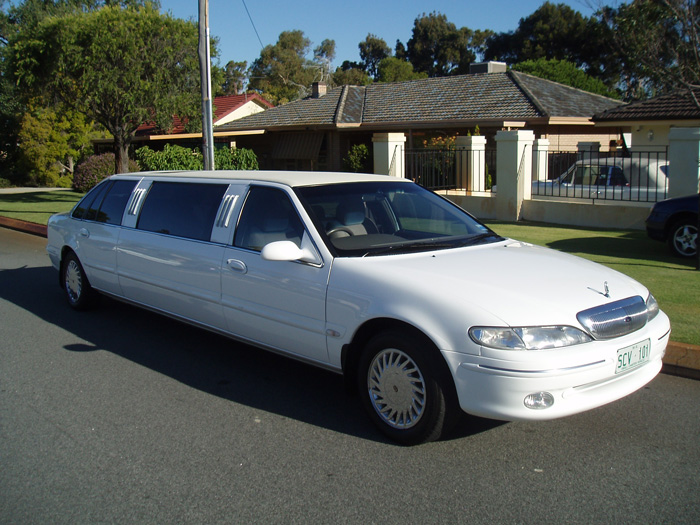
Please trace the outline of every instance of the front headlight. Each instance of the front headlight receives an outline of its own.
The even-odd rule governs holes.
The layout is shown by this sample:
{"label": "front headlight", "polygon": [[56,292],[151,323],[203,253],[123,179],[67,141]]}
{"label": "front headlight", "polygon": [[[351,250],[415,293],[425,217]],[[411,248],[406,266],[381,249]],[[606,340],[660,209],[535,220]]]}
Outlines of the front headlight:
{"label": "front headlight", "polygon": [[541,327],[519,327],[515,328],[503,327],[474,327],[469,330],[470,337],[478,344],[492,348],[510,350],[539,350],[563,347],[589,342],[593,339],[582,330],[569,326],[545,326]]}
{"label": "front headlight", "polygon": [[650,321],[656,317],[660,311],[659,306],[655,298],[650,294],[646,301],[647,313],[647,322]]}

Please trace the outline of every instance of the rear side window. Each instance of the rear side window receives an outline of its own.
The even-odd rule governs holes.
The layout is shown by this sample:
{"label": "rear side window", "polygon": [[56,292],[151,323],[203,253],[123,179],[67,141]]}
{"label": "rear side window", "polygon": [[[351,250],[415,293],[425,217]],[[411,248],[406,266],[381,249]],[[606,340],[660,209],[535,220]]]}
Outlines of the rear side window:
{"label": "rear side window", "polygon": [[116,181],[108,181],[98,186],[87,195],[77,206],[72,215],[75,218],[81,218],[85,220],[117,225],[121,223],[122,216],[127,202],[137,181],[121,180]]}
{"label": "rear side window", "polygon": [[72,217],[78,219],[87,219],[86,212],[90,209],[94,209],[95,204],[99,207],[105,192],[112,182],[106,181],[97,185],[84,196],[73,211]]}
{"label": "rear side window", "polygon": [[137,229],[171,235],[191,239],[209,241],[215,218],[223,196],[228,186],[223,184],[186,183],[171,182],[154,182],[151,187],[145,200],[137,225]]}
{"label": "rear side window", "polygon": [[101,204],[94,220],[109,224],[120,224],[126,205],[136,183],[136,181],[120,180],[114,182],[112,186],[108,190]]}

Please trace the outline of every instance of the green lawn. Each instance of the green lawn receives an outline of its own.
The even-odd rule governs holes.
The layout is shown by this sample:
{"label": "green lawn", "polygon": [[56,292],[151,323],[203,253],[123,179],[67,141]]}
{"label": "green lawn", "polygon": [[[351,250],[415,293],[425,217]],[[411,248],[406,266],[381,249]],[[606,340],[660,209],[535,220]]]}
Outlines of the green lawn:
{"label": "green lawn", "polygon": [[[685,343],[700,344],[700,271],[695,271],[695,260],[687,261],[673,256],[669,253],[665,244],[650,240],[643,231],[596,230],[529,223],[504,223],[487,221],[488,225],[501,235],[571,253],[605,265],[632,277],[645,285],[657,299],[661,308],[669,315],[672,325],[672,340]],[[542,268],[542,272],[562,270]]]}
{"label": "green lawn", "polygon": [[84,194],[69,190],[49,191],[25,193],[14,193],[8,194],[0,193],[0,215],[7,217],[45,225],[52,214],[69,211]]}
{"label": "green lawn", "polygon": [[[685,261],[670,255],[665,244],[648,239],[644,232],[574,228],[531,223],[506,223],[487,221],[488,225],[501,235],[574,254],[608,266],[632,277],[644,284],[656,297],[661,307],[671,317],[673,341],[700,345],[700,271],[696,271],[694,261]],[[82,195],[71,191],[15,194],[0,194],[0,215],[42,224],[46,223],[51,214],[70,210]],[[542,272],[563,271],[559,268],[541,268]]]}

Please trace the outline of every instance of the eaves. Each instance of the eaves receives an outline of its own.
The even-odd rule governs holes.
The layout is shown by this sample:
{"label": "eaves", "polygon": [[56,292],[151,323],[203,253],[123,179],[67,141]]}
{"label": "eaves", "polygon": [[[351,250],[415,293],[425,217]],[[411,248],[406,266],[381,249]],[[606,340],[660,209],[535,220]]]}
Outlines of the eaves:
{"label": "eaves", "polygon": [[638,126],[643,124],[647,125],[677,127],[696,127],[700,126],[700,119],[656,119],[647,117],[645,118],[639,118],[620,120],[596,120],[595,124],[596,126],[619,127],[625,127]]}

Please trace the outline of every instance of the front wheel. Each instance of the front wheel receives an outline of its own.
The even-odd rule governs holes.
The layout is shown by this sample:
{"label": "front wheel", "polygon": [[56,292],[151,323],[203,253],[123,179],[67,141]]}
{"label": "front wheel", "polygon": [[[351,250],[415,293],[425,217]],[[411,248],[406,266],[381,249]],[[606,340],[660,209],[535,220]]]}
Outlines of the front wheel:
{"label": "front wheel", "polygon": [[697,240],[698,232],[697,223],[694,224],[689,221],[682,221],[675,224],[670,230],[669,245],[673,253],[678,256],[685,257],[694,257],[697,253]]}
{"label": "front wheel", "polygon": [[360,360],[358,379],[359,390],[365,410],[378,428],[391,439],[405,445],[413,445],[439,439],[448,428],[451,417],[449,389],[445,386],[446,378],[439,379],[439,365],[430,360],[442,358],[436,348],[421,338],[410,338],[400,332],[386,332],[373,337],[366,347]]}
{"label": "front wheel", "polygon": [[89,282],[82,266],[76,255],[72,252],[67,254],[63,263],[61,277],[61,283],[68,302],[71,307],[77,310],[85,310],[91,307],[94,303],[96,294]]}

